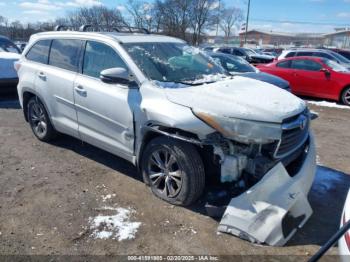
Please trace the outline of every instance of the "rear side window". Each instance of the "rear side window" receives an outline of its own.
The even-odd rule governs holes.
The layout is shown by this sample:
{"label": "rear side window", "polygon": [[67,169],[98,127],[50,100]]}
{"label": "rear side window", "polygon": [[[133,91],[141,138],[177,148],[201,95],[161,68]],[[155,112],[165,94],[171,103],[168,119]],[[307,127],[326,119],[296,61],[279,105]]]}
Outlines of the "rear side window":
{"label": "rear side window", "polygon": [[233,53],[235,55],[240,56],[244,56],[244,53],[239,50],[235,49]]}
{"label": "rear side window", "polygon": [[292,61],[285,61],[277,63],[277,65],[276,66],[280,68],[290,68],[290,62]]}
{"label": "rear side window", "polygon": [[303,51],[302,52],[298,52],[297,55],[298,56],[314,56],[314,53],[313,52]]}
{"label": "rear side window", "polygon": [[57,39],[52,41],[51,49],[49,59],[49,65],[55,66],[64,69],[77,72],[78,68],[80,50],[82,45],[82,41],[78,40]]}
{"label": "rear side window", "polygon": [[332,60],[335,60],[332,56],[326,53],[320,52],[314,52],[313,56],[315,56],[325,58]]}
{"label": "rear side window", "polygon": [[296,52],[291,52],[289,53],[285,56],[286,58],[293,57],[295,56]]}
{"label": "rear side window", "polygon": [[83,74],[87,75],[92,77],[99,78],[101,71],[106,69],[120,67],[125,68],[127,71],[128,69],[124,62],[120,57],[115,51],[114,49],[107,45],[99,42],[88,41],[86,44],[84,59],[83,66]]}
{"label": "rear side window", "polygon": [[294,69],[302,70],[313,71],[320,71],[321,68],[322,70],[322,65],[316,62],[309,60],[293,60],[291,66]]}
{"label": "rear side window", "polygon": [[44,64],[47,64],[48,62],[48,58],[51,41],[52,40],[43,40],[39,41],[33,45],[26,55],[26,57],[28,60]]}

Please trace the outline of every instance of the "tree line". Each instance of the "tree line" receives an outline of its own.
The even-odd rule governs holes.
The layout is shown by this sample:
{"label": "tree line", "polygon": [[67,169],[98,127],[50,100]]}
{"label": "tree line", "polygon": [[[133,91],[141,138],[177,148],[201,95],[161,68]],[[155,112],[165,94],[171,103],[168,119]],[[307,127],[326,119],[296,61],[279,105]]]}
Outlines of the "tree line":
{"label": "tree line", "polygon": [[28,40],[31,34],[39,32],[53,30],[57,24],[64,25],[76,30],[83,24],[88,24],[92,26],[92,30],[97,30],[102,27],[111,29],[114,27],[122,27],[126,28],[133,27],[145,28],[151,32],[159,34],[163,34],[181,38],[196,45],[202,42],[205,35],[212,35],[223,34],[227,39],[232,36],[235,31],[239,26],[243,19],[243,13],[240,8],[232,6],[227,6],[220,0],[158,0],[150,2],[138,0],[128,0],[127,5],[111,8],[101,5],[89,7],[83,7],[69,12],[63,17],[58,18],[54,21],[30,23],[22,23],[18,21],[9,22],[7,18],[0,16],[0,34],[8,37],[14,40]]}

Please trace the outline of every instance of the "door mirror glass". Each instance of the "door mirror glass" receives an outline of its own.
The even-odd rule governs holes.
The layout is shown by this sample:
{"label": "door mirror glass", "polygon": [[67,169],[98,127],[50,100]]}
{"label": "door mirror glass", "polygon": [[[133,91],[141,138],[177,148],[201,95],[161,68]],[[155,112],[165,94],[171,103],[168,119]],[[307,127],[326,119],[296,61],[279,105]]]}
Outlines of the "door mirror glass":
{"label": "door mirror glass", "polygon": [[112,84],[115,83],[124,84],[128,84],[130,81],[130,77],[128,72],[125,68],[117,67],[115,68],[111,68],[101,71],[100,76],[101,81]]}

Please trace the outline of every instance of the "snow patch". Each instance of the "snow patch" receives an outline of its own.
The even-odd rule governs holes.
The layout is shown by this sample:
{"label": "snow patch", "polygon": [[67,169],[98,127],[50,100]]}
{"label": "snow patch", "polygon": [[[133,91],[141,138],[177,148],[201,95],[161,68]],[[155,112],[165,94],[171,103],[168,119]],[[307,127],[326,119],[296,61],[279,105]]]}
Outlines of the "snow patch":
{"label": "snow patch", "polygon": [[350,106],[342,105],[338,104],[334,102],[322,101],[307,101],[307,103],[318,106],[325,107],[333,108],[346,109],[350,110]]}
{"label": "snow patch", "polygon": [[134,210],[124,208],[120,208],[104,207],[105,210],[111,210],[116,212],[112,215],[105,215],[99,214],[98,216],[89,218],[89,222],[90,230],[92,231],[91,236],[96,239],[115,239],[121,241],[134,238],[137,231],[141,224],[141,222],[131,222],[130,219],[131,214],[135,212]]}
{"label": "snow patch", "polygon": [[108,199],[112,199],[111,198],[116,196],[116,194],[109,194],[107,195],[103,195],[101,196],[102,200],[102,202],[106,202]]}

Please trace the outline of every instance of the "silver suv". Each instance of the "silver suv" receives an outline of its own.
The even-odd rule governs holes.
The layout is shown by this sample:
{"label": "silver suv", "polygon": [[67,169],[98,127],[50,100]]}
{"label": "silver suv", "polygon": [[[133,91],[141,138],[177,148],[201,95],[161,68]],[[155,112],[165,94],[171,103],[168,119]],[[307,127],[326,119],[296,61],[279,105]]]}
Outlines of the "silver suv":
{"label": "silver suv", "polygon": [[[17,65],[19,78],[18,92],[24,115],[36,137],[42,141],[50,141],[58,133],[65,133],[110,152],[129,161],[138,167],[145,182],[156,196],[173,204],[189,205],[201,196],[208,178],[222,185],[231,185],[232,191],[239,192],[230,202],[219,230],[238,235],[247,234],[253,241],[279,245],[286,242],[294,231],[281,226],[284,219],[298,219],[296,223],[283,223],[301,226],[312,213],[307,198],[315,173],[315,149],[312,135],[309,129],[310,115],[304,102],[293,95],[270,84],[238,76],[230,76],[212,60],[197,49],[176,38],[158,35],[132,33],[55,31],[33,35]],[[261,232],[256,227],[271,220],[278,228],[270,227]]]}

